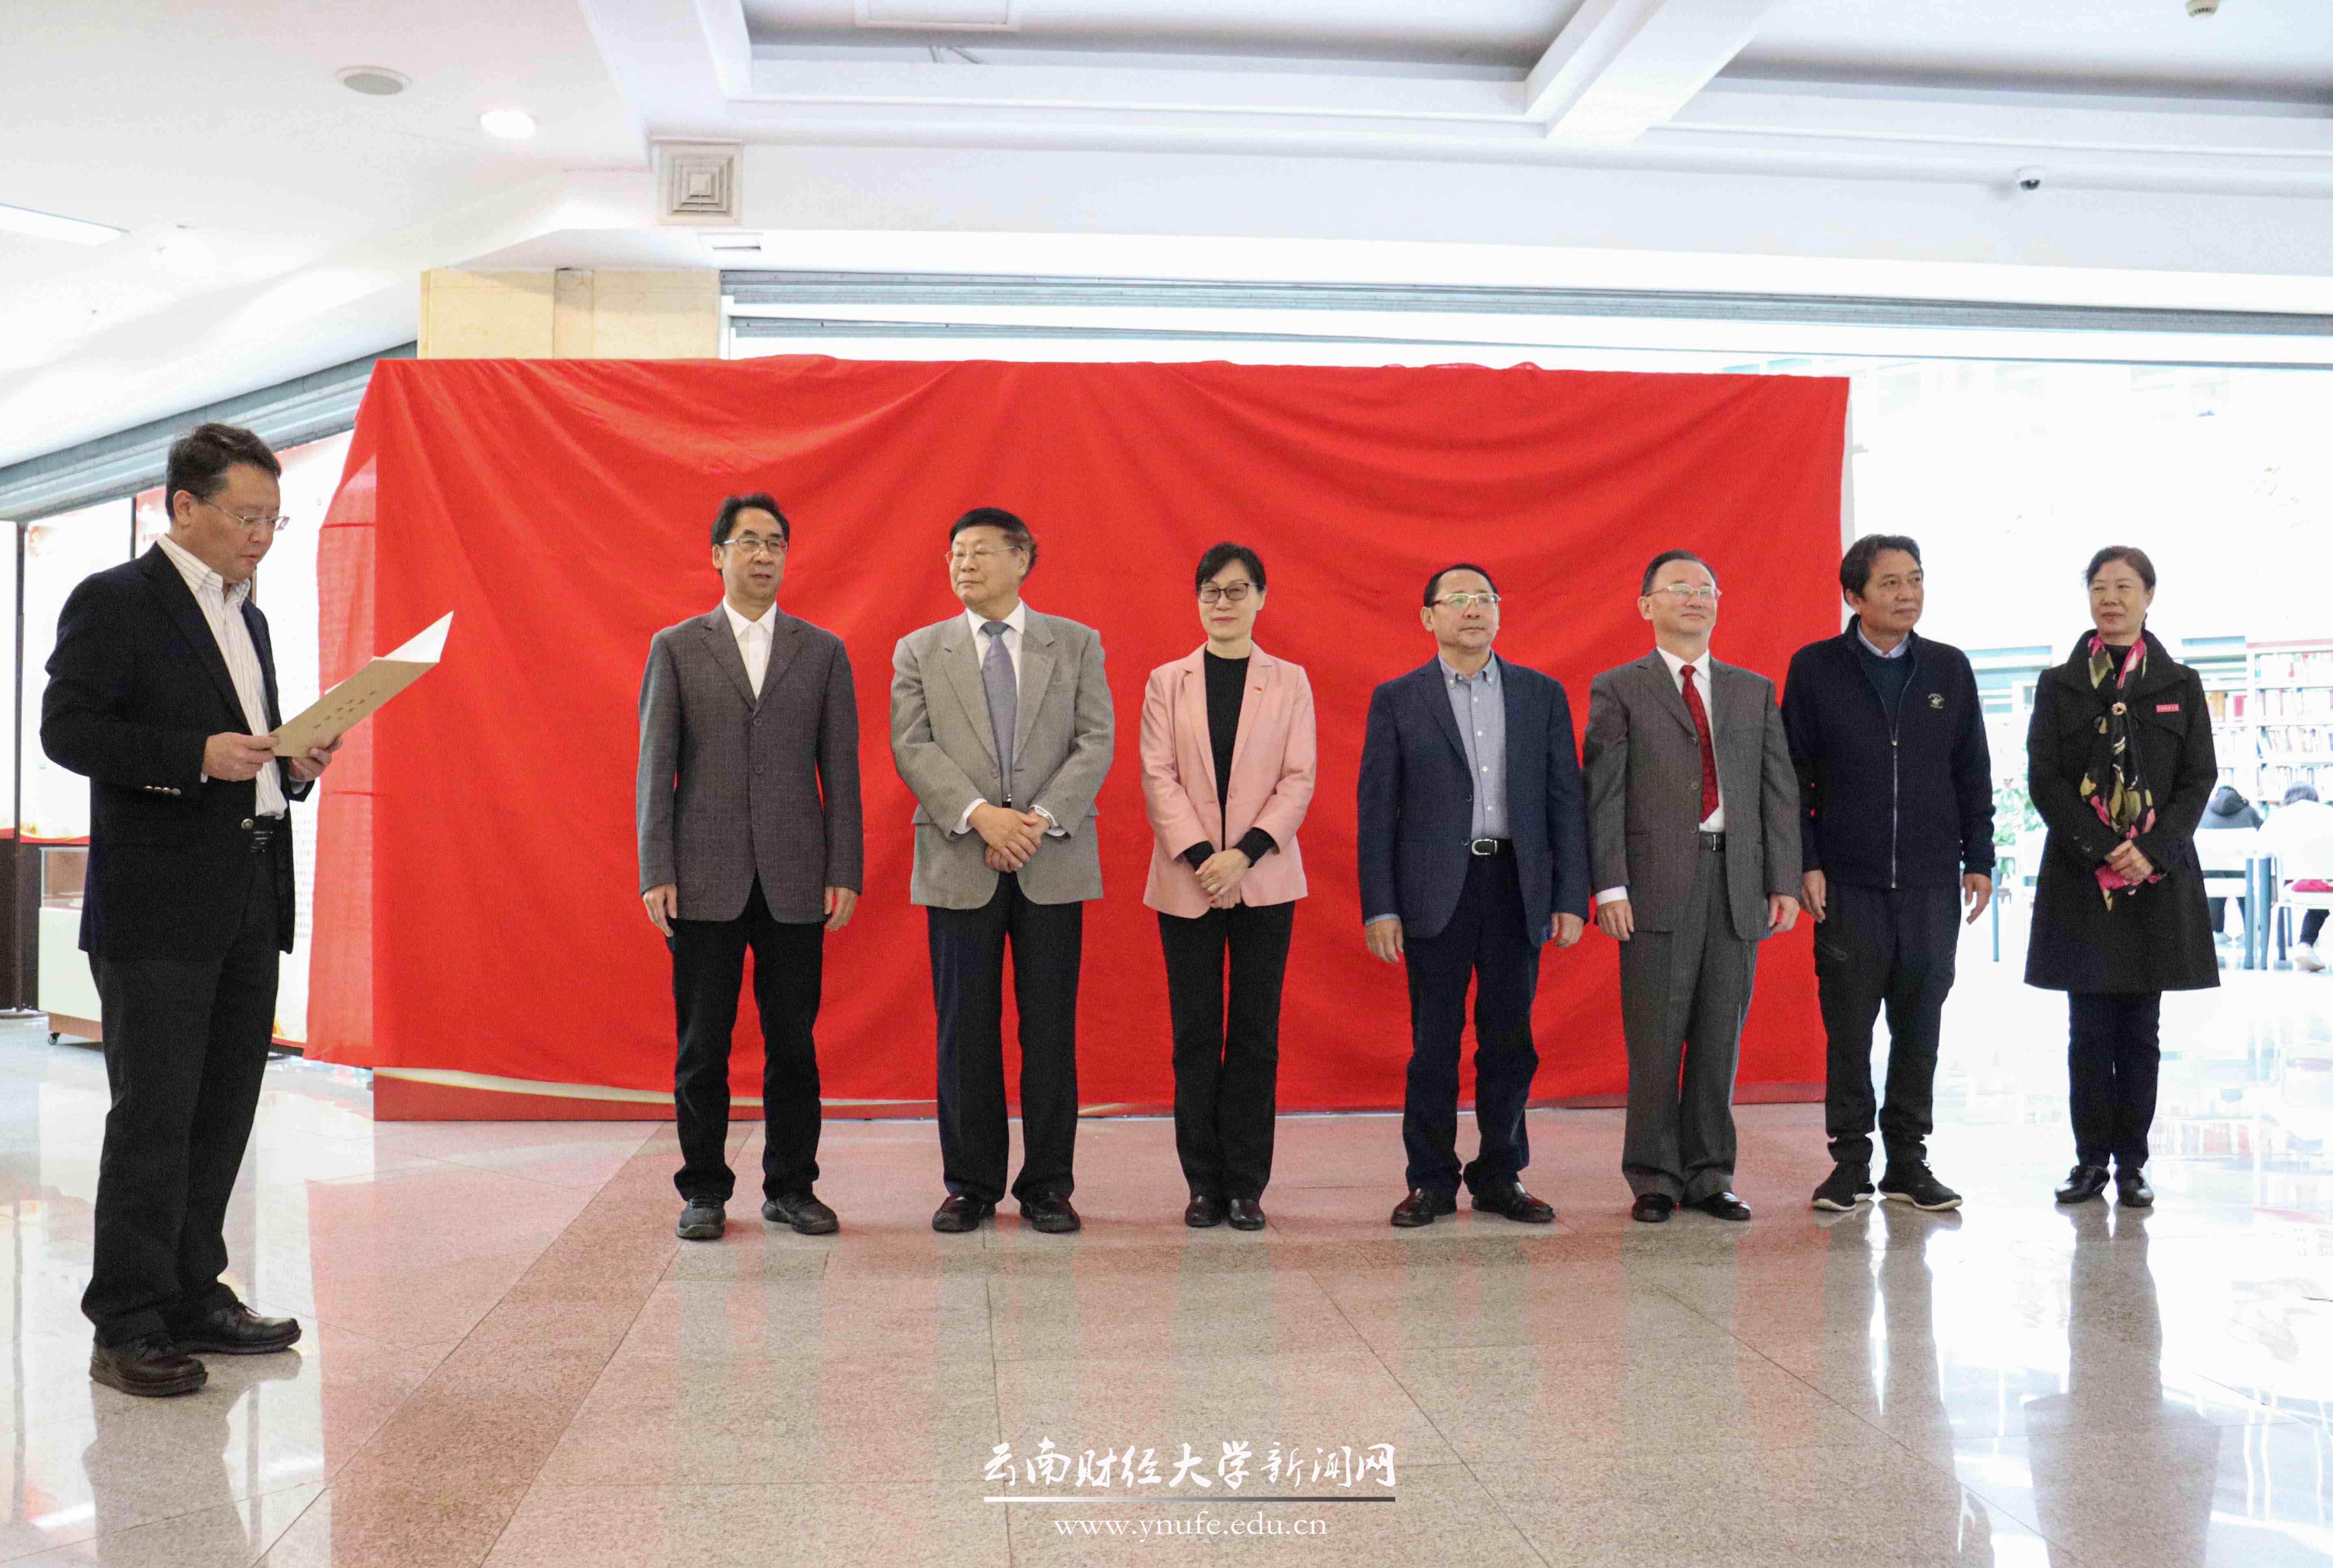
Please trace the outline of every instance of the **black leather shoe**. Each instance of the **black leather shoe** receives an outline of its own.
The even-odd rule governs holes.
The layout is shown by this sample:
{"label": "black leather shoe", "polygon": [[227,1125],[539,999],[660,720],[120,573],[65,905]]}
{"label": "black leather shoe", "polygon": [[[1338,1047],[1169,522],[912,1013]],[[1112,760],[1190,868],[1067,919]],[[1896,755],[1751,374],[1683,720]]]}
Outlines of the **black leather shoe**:
{"label": "black leather shoe", "polygon": [[1638,1223],[1656,1224],[1667,1222],[1675,1206],[1675,1201],[1665,1194],[1647,1193],[1638,1196],[1632,1204],[1631,1218]]}
{"label": "black leather shoe", "polygon": [[1395,1227],[1407,1228],[1430,1226],[1439,1216],[1455,1214],[1456,1210],[1455,1195],[1443,1195],[1421,1188],[1412,1190],[1392,1211],[1390,1223]]}
{"label": "black leather shoe", "polygon": [[1021,1208],[1023,1223],[1043,1234],[1073,1234],[1081,1228],[1081,1220],[1066,1195],[1042,1195],[1022,1201]]}
{"label": "black leather shoe", "polygon": [[90,1363],[91,1379],[128,1394],[141,1397],[165,1397],[196,1391],[204,1386],[207,1374],[202,1363],[186,1353],[165,1334],[154,1333],[118,1346],[93,1345]]}
{"label": "black leather shoe", "polygon": [[805,1191],[769,1198],[763,1206],[762,1214],[765,1221],[788,1225],[800,1235],[832,1235],[839,1227],[839,1220],[833,1210],[817,1198],[812,1191]]}
{"label": "black leather shoe", "polygon": [[1222,1201],[1209,1194],[1193,1193],[1184,1214],[1184,1223],[1191,1228],[1210,1228],[1221,1224],[1225,1217],[1225,1207]]}
{"label": "black leather shoe", "polygon": [[975,1231],[983,1221],[994,1214],[995,1204],[960,1194],[950,1194],[936,1210],[931,1224],[936,1232],[957,1234]]}
{"label": "black leather shoe", "polygon": [[2077,1164],[2071,1170],[2067,1179],[2056,1189],[2055,1199],[2059,1204],[2076,1204],[2098,1198],[2104,1191],[2110,1178],[2107,1168],[2097,1165]]}
{"label": "black leather shoe", "polygon": [[1752,1215],[1750,1207],[1729,1190],[1713,1194],[1695,1202],[1691,1206],[1718,1219],[1737,1222],[1751,1220]]}
{"label": "black leather shoe", "polygon": [[691,1198],[686,1201],[682,1213],[676,1225],[676,1234],[681,1240],[714,1240],[722,1237],[725,1227],[725,1213],[722,1205],[708,1199]]}
{"label": "black leather shoe", "polygon": [[1515,1222],[1529,1224],[1551,1224],[1555,1218],[1555,1212],[1551,1205],[1531,1195],[1518,1182],[1474,1193],[1470,1205],[1475,1211],[1495,1213]]}
{"label": "black leather shoe", "polygon": [[188,1353],[264,1354],[287,1350],[300,1340],[302,1328],[296,1319],[289,1317],[272,1318],[256,1315],[240,1302],[233,1302],[185,1324],[172,1336],[178,1350]]}
{"label": "black leather shoe", "polygon": [[2124,1207],[2152,1207],[2155,1202],[2154,1191],[2144,1177],[2143,1169],[2126,1171],[2117,1169],[2115,1177],[2117,1204]]}
{"label": "black leather shoe", "polygon": [[1251,1198],[1234,1198],[1228,1200],[1227,1207],[1229,1223],[1233,1228],[1243,1231],[1256,1231],[1264,1227],[1265,1218],[1258,1199]]}

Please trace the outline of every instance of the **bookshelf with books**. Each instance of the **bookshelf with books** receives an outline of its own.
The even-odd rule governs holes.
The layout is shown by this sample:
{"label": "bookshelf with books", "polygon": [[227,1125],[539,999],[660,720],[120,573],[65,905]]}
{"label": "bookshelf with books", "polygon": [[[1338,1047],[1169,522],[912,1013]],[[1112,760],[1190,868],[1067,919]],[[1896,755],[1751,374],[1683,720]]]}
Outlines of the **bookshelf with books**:
{"label": "bookshelf with books", "polygon": [[2321,797],[2333,801],[2333,639],[2249,644],[2247,688],[2207,693],[2213,718],[2215,746],[2229,782],[2253,800],[2273,804],[2281,801],[2288,787],[2298,783],[2313,784]]}

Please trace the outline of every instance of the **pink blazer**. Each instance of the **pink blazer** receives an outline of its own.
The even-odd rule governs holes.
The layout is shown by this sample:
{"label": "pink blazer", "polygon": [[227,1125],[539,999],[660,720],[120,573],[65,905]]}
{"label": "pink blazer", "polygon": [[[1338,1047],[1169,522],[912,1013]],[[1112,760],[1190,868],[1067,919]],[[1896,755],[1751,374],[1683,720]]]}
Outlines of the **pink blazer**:
{"label": "pink blazer", "polygon": [[1236,843],[1250,828],[1263,828],[1279,846],[1248,871],[1239,890],[1243,904],[1265,905],[1292,901],[1307,892],[1297,834],[1315,787],[1316,742],[1312,696],[1304,669],[1256,649],[1251,659],[1227,790],[1219,795],[1208,726],[1203,649],[1150,672],[1143,707],[1139,738],[1146,809],[1155,836],[1145,904],[1182,919],[1200,917],[1212,907],[1181,851],[1203,841],[1219,848]]}

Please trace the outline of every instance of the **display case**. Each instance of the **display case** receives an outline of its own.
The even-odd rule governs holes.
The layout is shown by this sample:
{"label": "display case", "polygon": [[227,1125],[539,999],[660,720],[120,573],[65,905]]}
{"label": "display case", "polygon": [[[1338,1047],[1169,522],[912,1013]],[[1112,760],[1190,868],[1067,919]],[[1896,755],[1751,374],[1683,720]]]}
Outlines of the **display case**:
{"label": "display case", "polygon": [[54,843],[34,846],[39,852],[38,953],[38,1002],[49,1016],[51,1035],[101,1039],[99,998],[91,967],[79,942],[88,854],[87,843]]}

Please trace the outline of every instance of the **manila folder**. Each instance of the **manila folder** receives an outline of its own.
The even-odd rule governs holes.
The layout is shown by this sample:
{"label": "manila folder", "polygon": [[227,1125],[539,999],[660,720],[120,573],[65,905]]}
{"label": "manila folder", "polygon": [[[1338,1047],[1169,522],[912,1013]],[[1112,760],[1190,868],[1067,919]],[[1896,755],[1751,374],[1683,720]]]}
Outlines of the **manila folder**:
{"label": "manila folder", "polygon": [[313,705],[277,727],[273,750],[277,756],[296,756],[330,744],[398,695],[438,663],[452,619],[450,611],[401,647],[372,661],[323,694]]}

